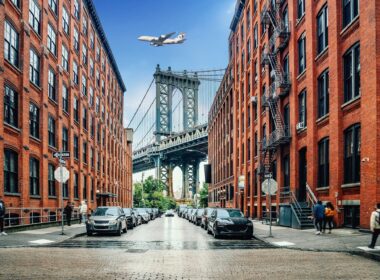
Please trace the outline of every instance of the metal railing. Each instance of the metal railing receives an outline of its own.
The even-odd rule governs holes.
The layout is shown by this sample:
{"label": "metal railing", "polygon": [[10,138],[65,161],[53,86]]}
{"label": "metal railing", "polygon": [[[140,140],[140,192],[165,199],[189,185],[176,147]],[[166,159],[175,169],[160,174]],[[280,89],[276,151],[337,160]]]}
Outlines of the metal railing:
{"label": "metal railing", "polygon": [[308,184],[306,182],[307,197],[307,201],[309,206],[312,207],[316,204],[318,200],[317,199],[315,195]]}
{"label": "metal railing", "polygon": [[[5,217],[4,218],[5,228],[10,228],[20,226],[40,224],[44,224],[54,222],[61,221],[62,217],[61,208],[16,208],[10,207],[6,209]],[[73,209],[72,218],[73,220],[79,218],[79,211],[78,207]],[[64,221],[65,219],[65,215],[64,213]]]}

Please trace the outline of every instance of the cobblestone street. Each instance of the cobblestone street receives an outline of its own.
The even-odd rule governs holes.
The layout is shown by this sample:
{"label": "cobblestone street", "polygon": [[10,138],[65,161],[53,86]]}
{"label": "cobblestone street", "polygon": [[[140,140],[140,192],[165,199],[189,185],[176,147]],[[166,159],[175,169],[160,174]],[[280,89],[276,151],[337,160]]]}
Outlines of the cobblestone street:
{"label": "cobblestone street", "polygon": [[187,221],[178,217],[170,218],[163,218],[149,222],[149,224],[140,226],[119,237],[108,235],[87,237],[83,236],[46,247],[0,249],[0,279],[276,279],[351,279],[377,279],[380,272],[380,268],[377,262],[360,257],[342,253],[324,252],[315,252],[274,248],[256,239],[248,240],[215,240],[202,229],[191,224]]}

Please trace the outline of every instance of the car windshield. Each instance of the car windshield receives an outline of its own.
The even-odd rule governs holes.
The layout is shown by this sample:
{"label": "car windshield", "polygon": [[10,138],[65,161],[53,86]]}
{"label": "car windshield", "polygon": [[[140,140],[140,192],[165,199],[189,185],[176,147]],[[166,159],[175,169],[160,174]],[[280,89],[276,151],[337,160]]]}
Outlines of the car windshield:
{"label": "car windshield", "polygon": [[116,208],[97,208],[93,215],[96,216],[118,216],[119,214],[118,209]]}
{"label": "car windshield", "polygon": [[220,218],[229,218],[244,217],[241,211],[240,210],[228,209],[219,209],[217,213],[217,217]]}
{"label": "car windshield", "polygon": [[131,215],[131,209],[127,208],[123,208],[123,210],[126,216],[127,215]]}

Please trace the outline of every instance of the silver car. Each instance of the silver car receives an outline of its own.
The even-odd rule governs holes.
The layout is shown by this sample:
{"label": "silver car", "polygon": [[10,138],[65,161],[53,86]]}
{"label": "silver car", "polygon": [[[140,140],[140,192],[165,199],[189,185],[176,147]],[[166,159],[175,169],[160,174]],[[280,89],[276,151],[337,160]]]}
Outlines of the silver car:
{"label": "silver car", "polygon": [[102,207],[98,207],[91,216],[86,224],[87,235],[90,236],[94,233],[109,233],[109,232],[117,234],[119,237],[123,233],[127,233],[127,228],[126,219],[125,215],[121,207],[111,206],[106,206]]}
{"label": "silver car", "polygon": [[134,210],[138,212],[139,216],[140,215],[142,219],[142,223],[148,223],[150,220],[150,215],[146,210],[146,208],[135,208]]}

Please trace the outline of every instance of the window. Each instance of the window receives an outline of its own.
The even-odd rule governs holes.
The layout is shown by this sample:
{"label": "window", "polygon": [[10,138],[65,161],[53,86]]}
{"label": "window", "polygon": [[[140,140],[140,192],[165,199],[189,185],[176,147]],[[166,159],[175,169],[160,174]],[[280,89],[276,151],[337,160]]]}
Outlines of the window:
{"label": "window", "polygon": [[92,107],[94,104],[94,92],[92,87],[89,87],[89,105]]}
{"label": "window", "polygon": [[79,158],[79,139],[77,135],[74,135],[74,139],[73,143],[74,147],[74,158],[78,160]]}
{"label": "window", "polygon": [[29,23],[30,25],[37,34],[40,34],[40,9],[37,3],[36,4],[36,0],[30,0],[29,3]]}
{"label": "window", "polygon": [[101,88],[103,97],[105,94],[105,83],[103,79],[101,82]]}
{"label": "window", "polygon": [[39,109],[34,103],[30,103],[30,112],[29,118],[30,116],[29,123],[30,135],[36,138],[39,138]]}
{"label": "window", "polygon": [[78,0],[74,0],[74,15],[78,20],[80,17],[80,8]]}
{"label": "window", "polygon": [[94,153],[94,148],[91,148],[90,151],[90,163],[92,168],[94,168],[94,155],[95,151]]}
{"label": "window", "polygon": [[283,159],[283,169],[284,187],[284,191],[289,191],[290,185],[290,160],[289,155],[286,155]]}
{"label": "window", "polygon": [[87,142],[83,142],[82,146],[83,145],[82,149],[83,147],[83,152],[82,150],[83,156],[82,154],[83,158],[83,161],[86,165],[87,163]]}
{"label": "window", "polygon": [[343,6],[343,28],[344,28],[348,25],[358,16],[359,10],[359,0],[342,0]]}
{"label": "window", "polygon": [[90,63],[90,76],[93,77],[94,77],[94,63],[91,57],[89,61],[90,61],[89,65]]}
{"label": "window", "polygon": [[318,144],[318,187],[324,187],[329,186],[329,138],[323,138]]}
{"label": "window", "polygon": [[10,63],[16,67],[20,66],[19,65],[19,35],[13,27],[9,22],[5,21],[4,45],[4,58]]}
{"label": "window", "polygon": [[67,182],[62,184],[63,198],[68,198],[69,196],[69,194],[68,181]]}
{"label": "window", "polygon": [[18,95],[13,89],[6,85],[5,85],[4,106],[4,122],[14,127],[18,127]]}
{"label": "window", "polygon": [[258,137],[257,132],[255,132],[254,137],[254,156],[256,157],[258,154]]}
{"label": "window", "polygon": [[39,160],[35,158],[31,157],[30,160],[30,167],[29,165],[30,172],[30,176],[29,180],[30,186],[30,195],[34,195],[38,196],[40,193],[40,184],[39,179],[40,175],[39,170]]}
{"label": "window", "polygon": [[289,32],[289,20],[288,11],[288,7],[287,7],[283,10],[282,14],[282,18],[284,26],[284,30],[287,32]]}
{"label": "window", "polygon": [[100,48],[99,47],[100,43],[98,42],[96,49],[96,60],[99,61],[100,59]]}
{"label": "window", "polygon": [[78,175],[75,171],[74,176],[74,198],[77,199],[79,198],[79,194],[78,179]]}
{"label": "window", "polygon": [[88,126],[87,128],[87,110],[84,106],[83,108],[82,115],[82,120],[83,128],[87,130]]}
{"label": "window", "polygon": [[83,74],[82,77],[82,93],[85,97],[87,94],[87,80],[85,76]]}
{"label": "window", "polygon": [[55,55],[56,55],[56,33],[52,26],[49,23],[48,25],[48,31],[47,42],[47,46],[51,53]]}
{"label": "window", "polygon": [[350,127],[344,131],[344,183],[346,184],[351,183],[355,183],[360,182],[360,149],[361,143],[360,124],[355,124]]}
{"label": "window", "polygon": [[14,151],[10,149],[4,149],[4,192],[7,193],[18,193],[18,154]]}
{"label": "window", "polygon": [[100,123],[98,123],[97,128],[97,142],[100,143],[100,129],[101,131]]}
{"label": "window", "polygon": [[56,76],[52,69],[49,69],[48,72],[48,97],[52,100],[56,101]]}
{"label": "window", "polygon": [[300,74],[305,71],[306,67],[306,39],[305,34],[303,34],[298,41],[298,71],[299,69],[298,73]]}
{"label": "window", "polygon": [[48,196],[56,196],[55,180],[54,176],[54,172],[55,168],[54,165],[50,164],[48,164]]}
{"label": "window", "polygon": [[68,72],[69,70],[69,53],[65,45],[62,45],[62,67],[64,70]]}
{"label": "window", "polygon": [[289,103],[284,106],[284,126],[286,135],[289,136],[290,134],[290,116]]}
{"label": "window", "polygon": [[62,27],[65,33],[68,34],[69,34],[70,24],[70,18],[66,8],[64,7],[63,6],[62,17]]}
{"label": "window", "polygon": [[78,85],[79,83],[78,69],[78,65],[74,60],[73,62],[73,79],[74,83]]}
{"label": "window", "polygon": [[98,70],[96,70],[96,83],[99,88],[100,85],[100,74]]}
{"label": "window", "polygon": [[289,56],[288,54],[284,57],[283,62],[283,66],[285,77],[287,80],[289,77]]}
{"label": "window", "polygon": [[94,34],[95,33],[91,32],[90,37],[90,47],[93,51],[94,47]]}
{"label": "window", "polygon": [[82,28],[84,35],[87,35],[88,27],[87,22],[87,18],[84,16],[82,20]]}
{"label": "window", "polygon": [[344,102],[347,102],[360,96],[360,45],[356,44],[347,51],[343,58],[344,68]]}
{"label": "window", "polygon": [[91,136],[94,137],[95,131],[95,118],[92,116],[90,119],[90,126]]}
{"label": "window", "polygon": [[57,1],[58,0],[49,0],[49,6],[54,13],[55,14],[57,15],[58,14]]}
{"label": "window", "polygon": [[86,175],[83,175],[83,188],[82,192],[83,191],[82,195],[83,199],[87,199],[87,182]]}
{"label": "window", "polygon": [[250,161],[251,159],[251,142],[250,137],[247,141],[247,161]]}
{"label": "window", "polygon": [[83,44],[82,47],[82,60],[83,64],[85,64],[86,66],[87,62],[87,48],[85,44]]}
{"label": "window", "polygon": [[296,0],[298,1],[297,6],[297,19],[299,19],[303,17],[305,13],[305,0]]}
{"label": "window", "polygon": [[62,108],[64,112],[68,113],[69,111],[69,94],[68,89],[63,83],[62,90]]}
{"label": "window", "polygon": [[79,101],[77,97],[74,97],[73,102],[74,119],[74,121],[79,122]]}
{"label": "window", "polygon": [[258,27],[257,22],[254,27],[254,44],[253,46],[255,50],[258,46]]}
{"label": "window", "polygon": [[74,43],[74,48],[78,53],[79,49],[79,33],[76,27],[74,27],[73,37],[74,39],[73,45]]}
{"label": "window", "polygon": [[252,40],[248,39],[246,48],[247,50],[247,63],[251,62],[250,61],[251,55],[251,41]]}
{"label": "window", "polygon": [[[30,62],[29,77],[31,82],[38,86],[40,85],[40,59],[39,57],[33,49],[30,49]],[[31,2],[33,2],[32,0]]]}
{"label": "window", "polygon": [[319,118],[325,116],[328,112],[329,114],[329,72],[330,71],[326,70],[319,76],[318,81],[318,116]]}
{"label": "window", "polygon": [[307,126],[307,111],[306,94],[306,90],[305,90],[301,92],[298,97],[299,103],[299,123],[302,123],[304,128],[305,127]]}
{"label": "window", "polygon": [[69,140],[68,133],[68,129],[65,127],[63,127],[62,130],[62,151],[69,151],[68,138]]}
{"label": "window", "polygon": [[20,5],[20,0],[11,0],[12,3],[18,8],[22,7]]}
{"label": "window", "polygon": [[328,9],[327,5],[323,7],[317,16],[317,53],[321,53],[328,45]]}

